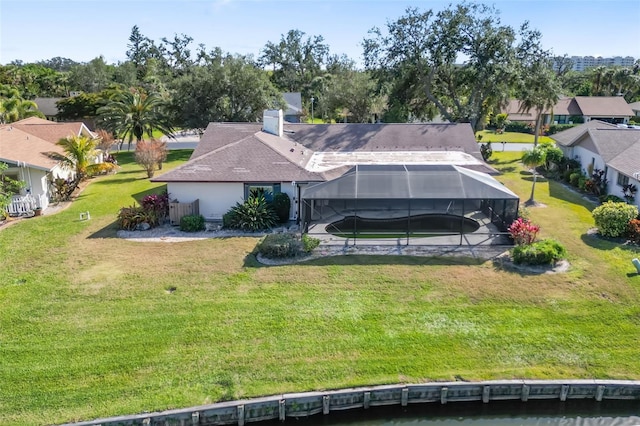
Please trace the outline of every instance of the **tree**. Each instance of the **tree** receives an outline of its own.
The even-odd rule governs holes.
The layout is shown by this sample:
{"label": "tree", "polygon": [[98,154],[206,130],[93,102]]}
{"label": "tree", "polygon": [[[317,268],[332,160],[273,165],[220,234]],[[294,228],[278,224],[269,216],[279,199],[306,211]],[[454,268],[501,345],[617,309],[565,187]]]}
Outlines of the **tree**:
{"label": "tree", "polygon": [[[481,4],[465,2],[436,13],[431,11],[421,12],[414,8],[407,9],[405,15],[393,22],[388,22],[386,34],[376,27],[370,31],[371,37],[364,40],[365,67],[373,72],[381,81],[391,81],[390,110],[405,111],[405,121],[411,117],[422,118],[431,118],[437,113],[451,122],[469,122],[476,131],[490,111],[508,100],[512,83],[516,75],[515,60],[515,31],[509,26],[501,25],[495,9]],[[466,58],[461,64],[460,58]]]}
{"label": "tree", "polygon": [[171,108],[175,123],[181,127],[203,129],[212,121],[254,122],[261,119],[264,109],[284,106],[281,95],[269,80],[267,74],[255,65],[251,57],[224,55],[218,50],[207,59],[208,64],[204,66],[194,66],[192,72],[177,79],[173,84]]}
{"label": "tree", "polygon": [[72,68],[69,74],[69,85],[70,89],[93,93],[99,92],[107,88],[113,82],[114,66],[106,64],[104,57],[99,56],[87,63],[77,65]]}
{"label": "tree", "polygon": [[64,120],[76,120],[89,117],[96,117],[99,108],[107,104],[108,100],[108,93],[104,92],[97,93],[82,93],[76,96],[62,99],[57,102],[56,105],[58,109],[57,118]]}
{"label": "tree", "polygon": [[87,175],[87,170],[96,154],[96,148],[97,140],[84,135],[78,135],[60,139],[56,144],[62,147],[66,155],[51,152],[50,157],[61,161],[67,166],[74,169],[78,180],[82,180]]}
{"label": "tree", "polygon": [[306,99],[310,96],[308,90],[313,78],[321,74],[323,66],[327,61],[329,53],[329,46],[325,44],[322,36],[309,37],[303,40],[305,33],[299,30],[291,30],[285,35],[281,35],[280,43],[267,42],[258,61],[262,67],[272,67],[271,80],[280,90],[290,92],[301,91]]}
{"label": "tree", "polygon": [[535,206],[537,203],[534,198],[535,184],[536,184],[537,176],[536,168],[544,164],[546,160],[546,151],[539,146],[524,152],[521,160],[525,166],[529,167],[533,169],[533,181],[531,194],[529,199],[525,203],[526,206]]}
{"label": "tree", "polygon": [[135,157],[136,163],[142,165],[146,172],[148,178],[154,177],[155,168],[161,169],[161,164],[167,159],[167,153],[166,142],[159,141],[155,139],[137,141],[135,152]]}
{"label": "tree", "polygon": [[164,99],[154,93],[145,94],[141,89],[132,89],[130,90],[116,93],[111,101],[105,106],[98,109],[97,113],[99,117],[100,127],[112,132],[116,137],[121,139],[120,149],[126,138],[129,148],[134,138],[139,143],[145,134],[151,138],[155,129],[172,138],[174,130],[165,110],[167,104]]}
{"label": "tree", "polygon": [[11,123],[29,117],[39,117],[44,118],[44,116],[37,108],[37,104],[32,101],[23,99],[19,92],[16,88],[0,84],[0,124]]}
{"label": "tree", "polygon": [[540,134],[543,116],[544,112],[553,108],[558,101],[562,89],[553,68],[553,58],[550,52],[542,49],[541,44],[541,32],[534,30],[530,30],[526,22],[521,28],[522,41],[517,50],[518,62],[520,68],[518,86],[520,105],[520,112],[528,112],[532,109],[535,110],[535,116],[534,149],[538,144],[538,139]]}

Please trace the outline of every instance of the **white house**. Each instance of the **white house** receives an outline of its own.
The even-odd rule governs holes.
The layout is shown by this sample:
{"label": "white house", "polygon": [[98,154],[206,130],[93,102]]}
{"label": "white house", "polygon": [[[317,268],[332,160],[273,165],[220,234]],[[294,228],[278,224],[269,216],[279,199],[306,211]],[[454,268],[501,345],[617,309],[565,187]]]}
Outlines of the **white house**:
{"label": "white house", "polygon": [[[51,183],[57,178],[68,179],[73,177],[74,171],[64,166],[58,161],[51,159],[50,153],[64,154],[63,149],[56,144],[60,139],[70,136],[79,135],[95,136],[82,122],[57,123],[34,117],[0,126],[0,161],[10,166],[3,174],[14,179],[25,181],[27,185],[22,191],[22,196],[31,195],[35,200],[35,206],[44,209],[49,205],[52,193]],[[99,157],[95,161],[102,161]]]}
{"label": "white house", "polygon": [[282,111],[267,111],[262,123],[210,123],[187,164],[151,179],[155,182],[166,182],[170,198],[187,204],[199,199],[199,211],[206,219],[218,220],[238,202],[245,200],[252,189],[261,188],[272,194],[282,192],[288,194],[292,202],[290,219],[296,220],[301,217],[303,192],[310,185],[336,179],[358,165],[454,165],[480,172],[495,174],[495,170],[483,161],[471,127],[465,123],[429,124],[297,124],[284,122]]}
{"label": "white house", "polygon": [[[565,156],[579,161],[584,172],[597,169],[604,170],[608,185],[608,193],[622,198],[624,194],[622,189],[624,185],[633,184],[640,189],[640,129],[622,128],[612,124],[594,120],[556,134],[551,136],[562,150]],[[640,194],[636,194],[635,204],[640,207]]]}

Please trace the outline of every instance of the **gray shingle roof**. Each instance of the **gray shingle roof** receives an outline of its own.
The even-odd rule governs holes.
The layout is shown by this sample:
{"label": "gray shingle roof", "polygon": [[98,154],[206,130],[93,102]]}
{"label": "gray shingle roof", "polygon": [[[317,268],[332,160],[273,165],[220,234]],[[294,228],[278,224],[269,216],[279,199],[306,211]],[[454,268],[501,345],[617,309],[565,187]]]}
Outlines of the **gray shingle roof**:
{"label": "gray shingle roof", "polygon": [[607,166],[611,167],[629,176],[640,172],[640,129],[619,128],[615,125],[593,120],[578,126],[551,136],[557,143],[564,146],[579,146],[583,144],[587,146],[590,142]]}
{"label": "gray shingle roof", "polygon": [[417,151],[462,151],[480,160],[467,168],[490,172],[496,172],[488,166],[484,167],[474,135],[469,124],[337,124],[327,125],[285,124],[283,137],[261,132],[261,123],[210,123],[188,163],[153,179],[160,182],[233,182],[323,181],[337,177],[350,167],[340,167],[320,173],[313,172],[305,168],[314,152],[351,152],[355,151],[378,152]]}

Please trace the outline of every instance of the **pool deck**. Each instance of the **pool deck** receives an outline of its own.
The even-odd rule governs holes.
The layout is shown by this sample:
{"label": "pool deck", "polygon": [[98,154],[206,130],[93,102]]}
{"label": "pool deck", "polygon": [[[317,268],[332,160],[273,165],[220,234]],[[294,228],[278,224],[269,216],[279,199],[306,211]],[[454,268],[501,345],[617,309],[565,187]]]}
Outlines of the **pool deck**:
{"label": "pool deck", "polygon": [[[394,247],[417,246],[442,246],[446,247],[457,246],[504,245],[510,244],[508,237],[495,226],[483,212],[475,211],[464,216],[475,220],[480,225],[478,230],[472,233],[450,235],[450,233],[444,233],[440,236],[420,237],[380,238],[343,238],[327,232],[326,227],[336,221],[343,219],[344,215],[333,213],[309,224],[308,235],[320,239],[322,246],[377,246]],[[365,211],[358,212],[358,216],[373,219],[381,219],[402,217],[386,211]],[[428,214],[443,214],[444,212],[431,212],[411,212],[415,215]],[[395,236],[399,232],[393,232]]]}

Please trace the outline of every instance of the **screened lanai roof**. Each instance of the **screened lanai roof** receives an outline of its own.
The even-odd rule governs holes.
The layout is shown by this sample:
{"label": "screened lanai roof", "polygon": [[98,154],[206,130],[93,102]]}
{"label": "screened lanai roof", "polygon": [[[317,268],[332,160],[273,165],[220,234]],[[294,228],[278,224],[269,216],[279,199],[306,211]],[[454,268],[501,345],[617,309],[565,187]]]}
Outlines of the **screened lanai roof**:
{"label": "screened lanai roof", "polygon": [[461,200],[466,199],[518,199],[518,196],[492,177],[487,174],[452,165],[411,165],[357,165],[340,177],[330,181],[317,184],[306,188],[302,195],[303,199],[447,199]]}

